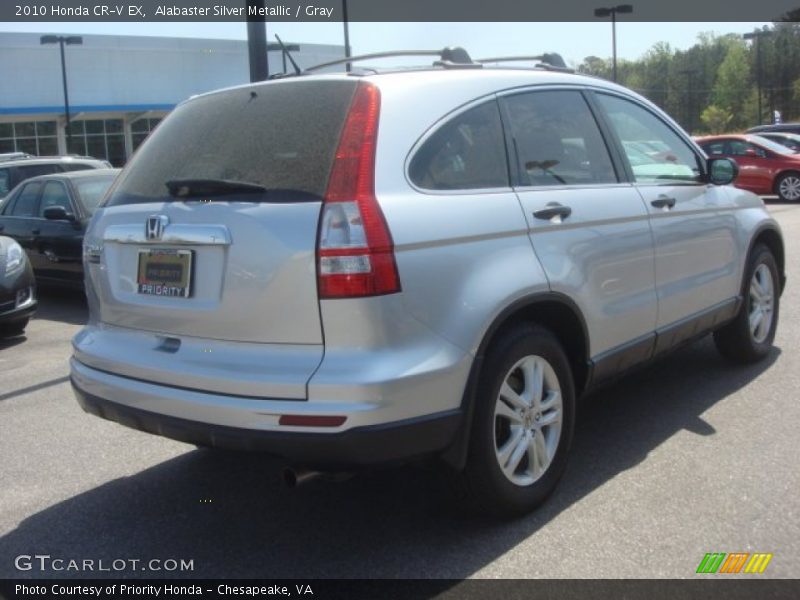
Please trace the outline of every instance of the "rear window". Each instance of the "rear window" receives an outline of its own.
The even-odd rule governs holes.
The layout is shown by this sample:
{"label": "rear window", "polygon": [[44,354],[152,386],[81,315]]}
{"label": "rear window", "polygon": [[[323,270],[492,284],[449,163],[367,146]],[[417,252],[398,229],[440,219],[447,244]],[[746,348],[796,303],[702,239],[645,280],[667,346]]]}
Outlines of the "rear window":
{"label": "rear window", "polygon": [[[270,190],[286,190],[291,198],[317,199],[324,195],[339,137],[357,82],[352,80],[328,81],[281,82],[228,90],[193,99],[180,106],[161,123],[132,158],[107,202],[107,206],[171,200],[165,183],[170,180],[187,179],[223,179],[258,184]],[[247,200],[258,200],[251,193]]]}

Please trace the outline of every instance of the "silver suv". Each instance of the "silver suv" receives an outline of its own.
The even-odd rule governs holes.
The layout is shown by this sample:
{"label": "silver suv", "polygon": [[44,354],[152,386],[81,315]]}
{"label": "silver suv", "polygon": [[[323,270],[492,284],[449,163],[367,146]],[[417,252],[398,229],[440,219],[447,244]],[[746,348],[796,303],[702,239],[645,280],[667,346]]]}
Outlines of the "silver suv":
{"label": "silver suv", "polygon": [[526,512],[545,500],[564,471],[575,422],[576,398],[603,382],[711,331],[722,354],[739,362],[757,361],[771,351],[785,279],[781,232],[758,197],[730,186],[738,171],[729,159],[708,159],[675,122],[647,100],[622,87],[544,64],[533,68],[489,67],[460,51],[426,68],[297,76],[205,94],[184,102],[162,123],[119,176],[85,236],[84,255],[90,323],[75,337],[70,376],[79,401],[86,411],[140,430],[199,445],[264,451],[282,457],[294,468],[330,472],[436,456],[451,466],[471,498],[488,511],[509,514]]}

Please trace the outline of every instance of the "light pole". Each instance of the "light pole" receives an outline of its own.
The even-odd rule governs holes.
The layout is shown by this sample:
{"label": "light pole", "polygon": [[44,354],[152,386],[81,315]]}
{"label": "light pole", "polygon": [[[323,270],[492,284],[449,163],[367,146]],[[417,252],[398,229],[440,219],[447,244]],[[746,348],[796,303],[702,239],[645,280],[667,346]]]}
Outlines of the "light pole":
{"label": "light pole", "polygon": [[[343,18],[344,40],[344,49],[346,58],[351,58],[351,51],[349,37],[349,26],[347,4],[347,0],[342,0]],[[346,65],[346,71],[349,72],[351,71],[351,63],[347,62]]]}
{"label": "light pole", "polygon": [[758,111],[757,124],[761,124],[763,115],[762,108],[762,72],[761,49],[761,38],[765,36],[772,35],[772,31],[753,31],[755,32],[743,34],[743,38],[747,40],[754,40],[754,43],[756,51],[756,67],[757,89],[757,103]]}
{"label": "light pole", "polygon": [[42,45],[59,43],[60,47],[60,54],[64,97],[65,113],[65,129],[67,141],[67,153],[70,153],[71,139],[71,131],[68,92],[64,47],[65,45],[82,45],[84,39],[80,36],[67,36],[45,35],[40,37],[40,44]]}
{"label": "light pole", "polygon": [[594,16],[600,18],[611,16],[612,28],[612,46],[613,68],[613,81],[617,82],[617,62],[616,39],[616,14],[625,14],[633,12],[633,6],[629,4],[624,4],[611,7],[606,7],[596,8],[594,11]]}

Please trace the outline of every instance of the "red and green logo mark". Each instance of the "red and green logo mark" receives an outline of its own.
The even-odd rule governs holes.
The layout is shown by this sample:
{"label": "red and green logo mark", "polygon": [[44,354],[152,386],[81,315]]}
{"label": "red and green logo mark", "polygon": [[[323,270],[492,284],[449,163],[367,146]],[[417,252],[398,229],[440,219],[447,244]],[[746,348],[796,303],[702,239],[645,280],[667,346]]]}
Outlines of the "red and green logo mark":
{"label": "red and green logo mark", "polygon": [[747,573],[763,573],[774,555],[770,553],[707,553],[702,560],[697,568],[696,573],[705,574],[718,574],[726,573],[730,574]]}

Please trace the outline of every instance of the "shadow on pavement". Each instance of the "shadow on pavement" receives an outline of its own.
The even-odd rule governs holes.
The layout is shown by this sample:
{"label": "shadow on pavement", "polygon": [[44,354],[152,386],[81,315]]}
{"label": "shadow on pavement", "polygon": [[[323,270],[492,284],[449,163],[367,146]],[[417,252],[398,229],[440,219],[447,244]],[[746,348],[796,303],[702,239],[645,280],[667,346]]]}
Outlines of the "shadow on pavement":
{"label": "shadow on pavement", "polygon": [[38,307],[33,319],[56,321],[78,325],[84,325],[88,318],[88,309],[84,292],[65,288],[60,288],[53,286],[41,286],[37,289]]}
{"label": "shadow on pavement", "polygon": [[[357,578],[362,577],[464,578],[493,562],[560,514],[622,472],[647,460],[648,454],[676,433],[686,430],[706,437],[716,432],[702,417],[704,412],[767,370],[780,356],[778,348],[761,364],[742,368],[725,364],[707,338],[594,395],[580,413],[570,465],[556,493],[535,513],[515,521],[501,522],[470,516],[454,507],[452,496],[436,470],[410,467],[371,473],[338,484],[314,483],[291,491],[280,484],[278,463],[259,456],[197,450],[187,453],[130,476],[123,477],[69,498],[26,519],[0,540],[0,577],[59,576],[55,573],[14,573],[13,557],[19,554],[43,553],[66,558],[182,558],[195,560],[191,577]],[[125,576],[177,576],[181,573],[132,573]],[[101,456],[86,456],[87,468]],[[147,445],[149,438],[142,433],[140,443]],[[91,578],[99,573],[71,574]]]}

